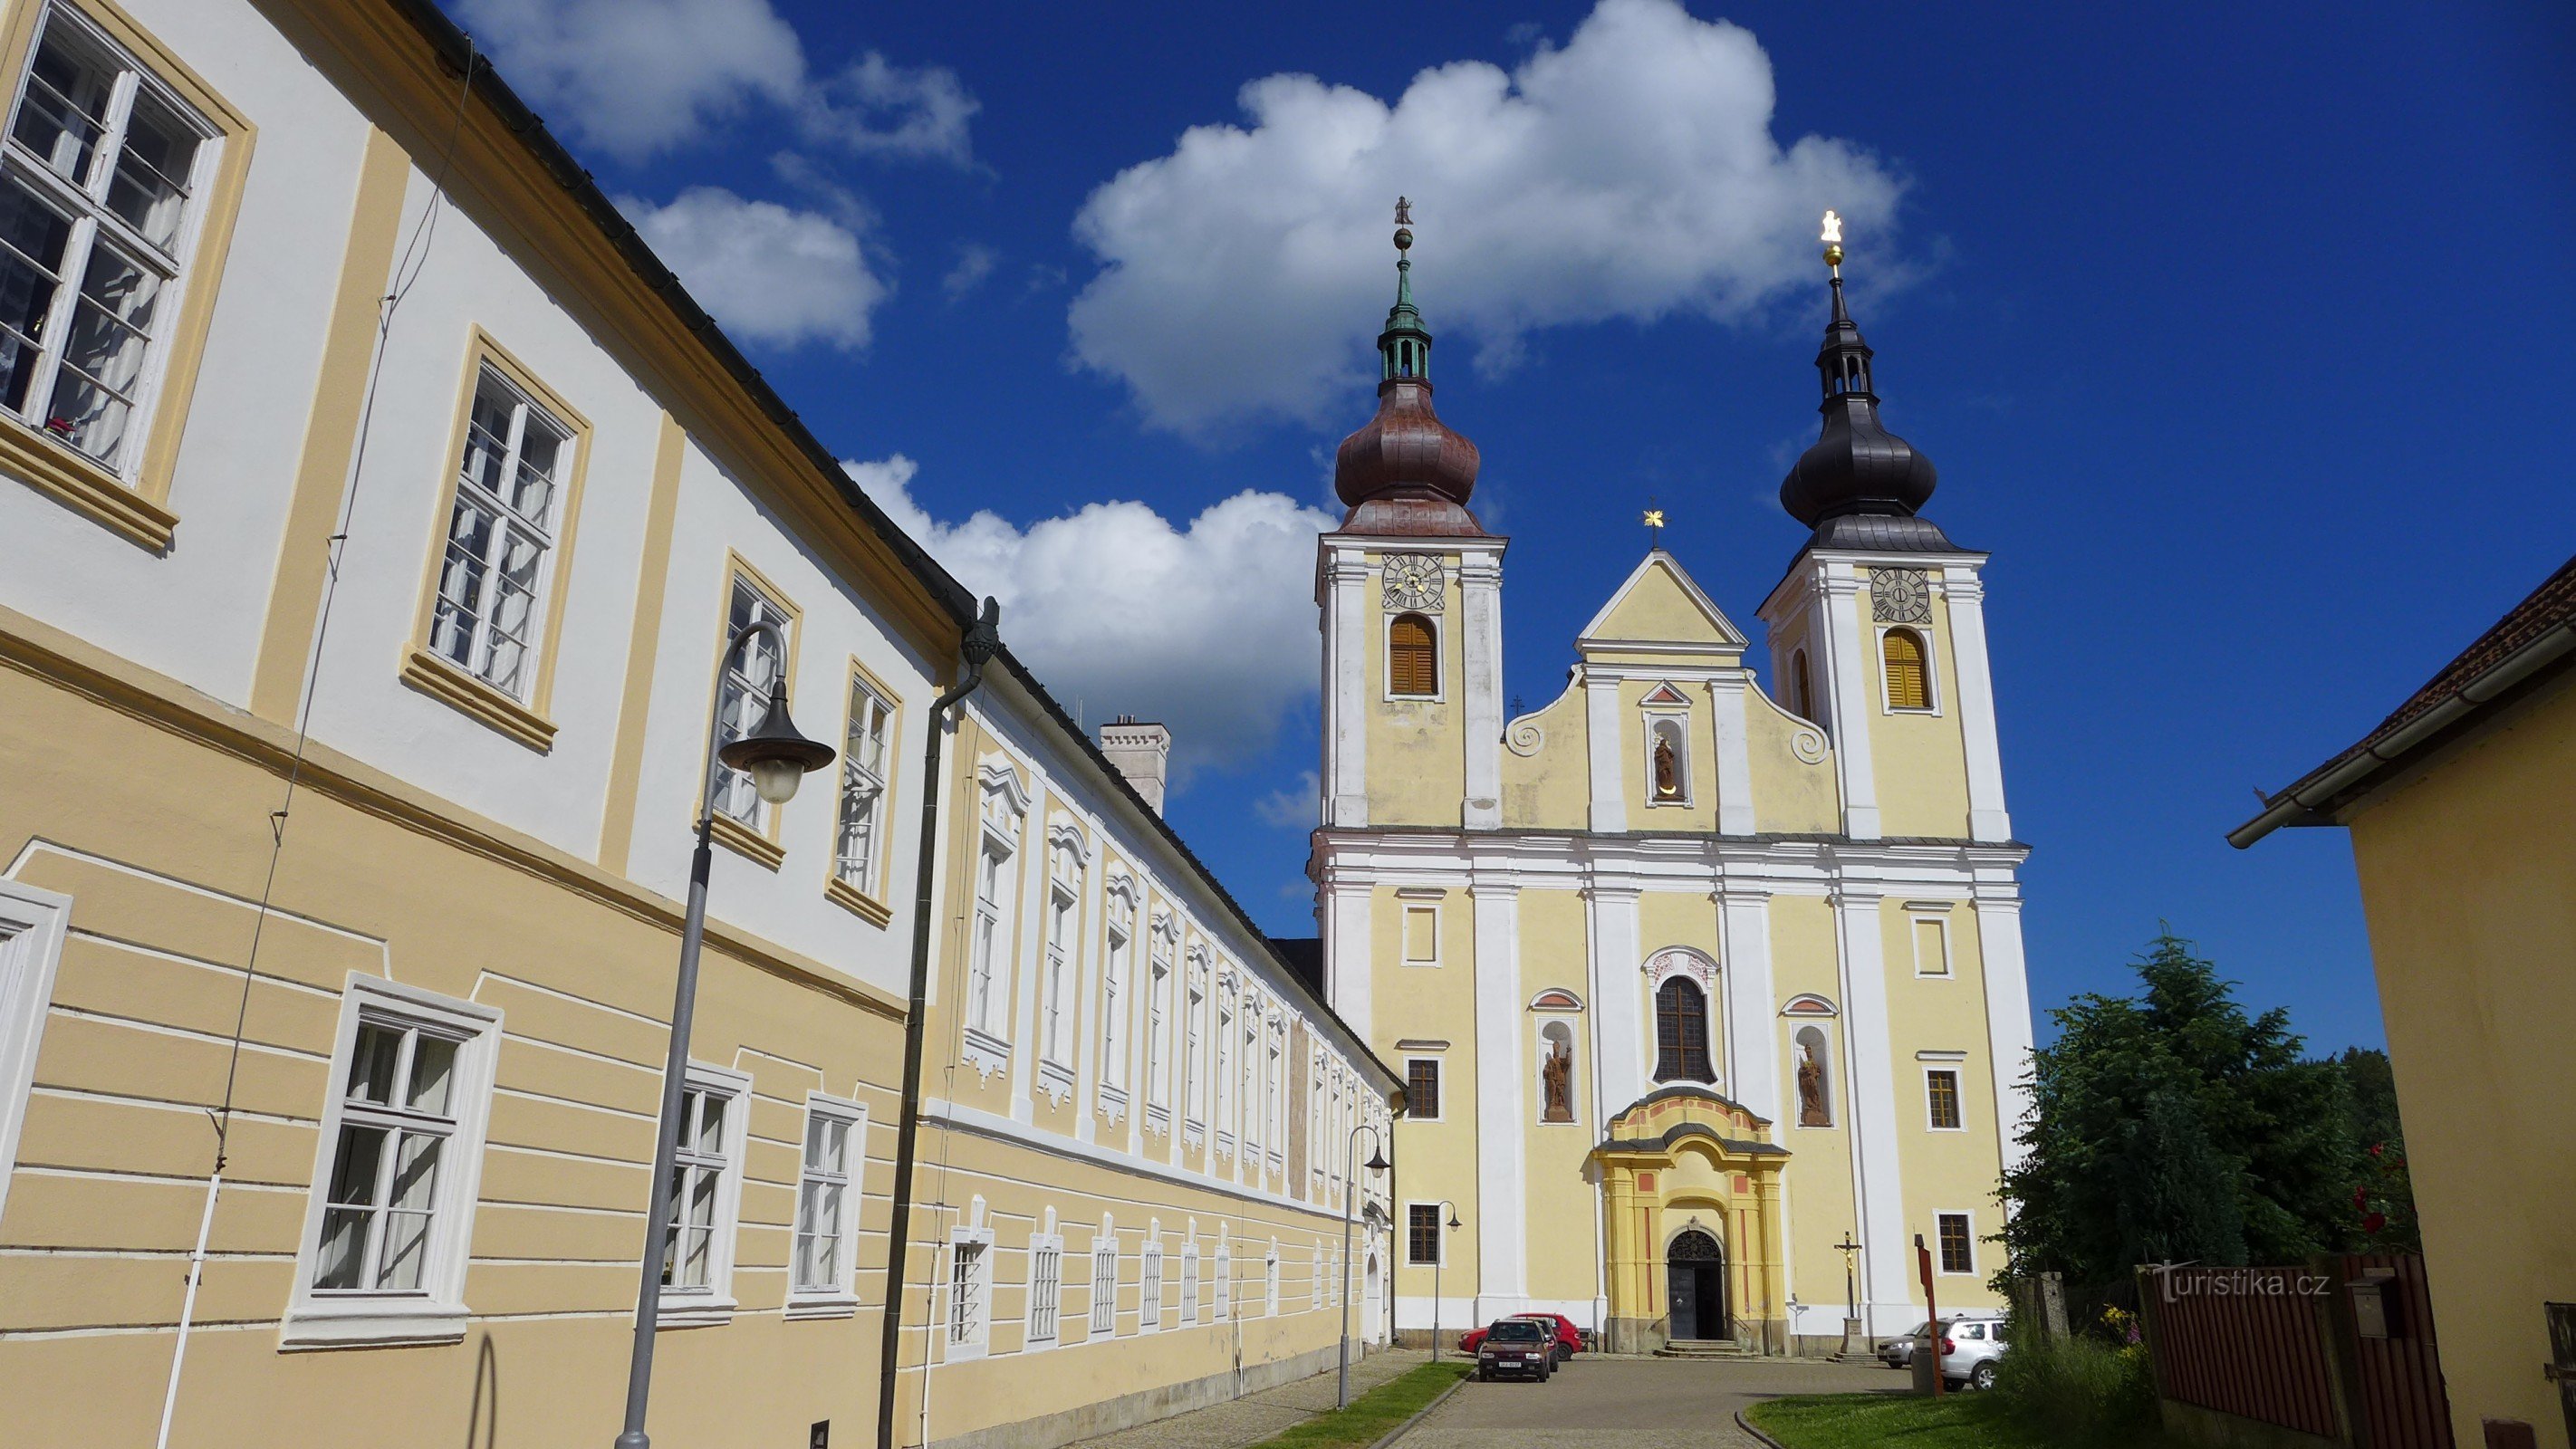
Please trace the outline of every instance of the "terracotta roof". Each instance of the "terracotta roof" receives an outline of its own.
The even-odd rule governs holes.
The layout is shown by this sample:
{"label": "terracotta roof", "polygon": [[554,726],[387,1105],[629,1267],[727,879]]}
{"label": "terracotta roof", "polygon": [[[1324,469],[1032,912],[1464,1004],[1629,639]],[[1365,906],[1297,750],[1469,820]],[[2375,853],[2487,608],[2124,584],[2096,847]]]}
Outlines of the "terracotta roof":
{"label": "terracotta roof", "polygon": [[2524,697],[2576,663],[2576,558],[2572,558],[2438,672],[2368,734],[2266,801],[2264,812],[2230,833],[2229,841],[2242,849],[2280,826],[2340,824],[2339,813],[2433,749],[2478,727],[2493,710]]}

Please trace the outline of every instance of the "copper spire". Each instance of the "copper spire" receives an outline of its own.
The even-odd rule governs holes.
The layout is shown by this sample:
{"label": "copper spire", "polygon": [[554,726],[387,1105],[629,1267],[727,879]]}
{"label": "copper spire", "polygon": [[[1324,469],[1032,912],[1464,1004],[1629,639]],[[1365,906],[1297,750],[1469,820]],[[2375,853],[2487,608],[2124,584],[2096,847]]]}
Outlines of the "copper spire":
{"label": "copper spire", "polygon": [[[1880,425],[1872,368],[1873,353],[1847,310],[1840,271],[1843,254],[1840,217],[1828,210],[1821,238],[1830,275],[1831,314],[1817,359],[1823,390],[1821,436],[1792,467],[1779,490],[1782,506],[1799,521],[1821,531],[1833,519],[1855,515],[1911,519],[1933,493],[1938,477],[1930,460]],[[1939,533],[1926,525],[1916,530],[1936,539]]]}
{"label": "copper spire", "polygon": [[1338,497],[1352,510],[1344,525],[1345,531],[1481,535],[1484,531],[1464,506],[1472,492],[1480,460],[1474,444],[1439,421],[1432,407],[1429,367],[1432,340],[1411,295],[1409,248],[1414,240],[1408,200],[1400,197],[1396,207],[1397,297],[1376,345],[1381,357],[1378,412],[1370,422],[1344,440],[1337,453],[1335,486]]}

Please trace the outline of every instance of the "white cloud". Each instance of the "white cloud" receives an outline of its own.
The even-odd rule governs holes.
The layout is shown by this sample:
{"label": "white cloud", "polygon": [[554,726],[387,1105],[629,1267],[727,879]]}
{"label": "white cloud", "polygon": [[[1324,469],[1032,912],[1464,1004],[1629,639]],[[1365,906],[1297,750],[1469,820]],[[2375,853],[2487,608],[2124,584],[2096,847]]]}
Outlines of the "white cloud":
{"label": "white cloud", "polygon": [[1292,788],[1276,789],[1253,801],[1254,812],[1265,824],[1282,829],[1312,829],[1320,817],[1320,772],[1309,770],[1300,772],[1298,785]]}
{"label": "white cloud", "polygon": [[581,140],[631,163],[692,141],[755,104],[773,105],[792,115],[808,138],[861,154],[972,165],[969,123],[980,106],[953,71],[940,66],[900,67],[872,50],[835,75],[811,75],[797,31],[765,0],[454,0],[462,23],[492,51],[509,81],[556,124]]}
{"label": "white cloud", "polygon": [[872,268],[864,241],[852,222],[744,198],[722,188],[702,186],[686,189],[665,206],[626,196],[616,203],[691,294],[736,338],[786,347],[817,340],[845,349],[863,348],[869,340],[871,312],[887,295],[888,287]]}
{"label": "white cloud", "polygon": [[1279,494],[1246,491],[1212,504],[1181,528],[1139,502],[1104,502],[1021,527],[985,510],[954,524],[935,519],[912,495],[918,465],[900,453],[881,461],[843,463],[864,491],[970,589],[1001,601],[1003,636],[1069,710],[1079,699],[1090,724],[1121,713],[1161,720],[1173,728],[1175,774],[1242,763],[1270,746],[1283,714],[1312,697],[1318,687],[1319,639],[1311,597],[1316,534],[1338,520]]}
{"label": "white cloud", "polygon": [[1129,168],[1088,197],[1074,229],[1103,265],[1069,309],[1074,356],[1084,365],[1124,379],[1151,423],[1191,431],[1269,415],[1312,421],[1362,408],[1360,362],[1392,296],[1389,217],[1399,192],[1415,201],[1418,295],[1435,330],[1472,335],[1487,368],[1508,366],[1531,328],[1682,313],[1742,321],[1791,288],[1817,286],[1816,221],[1829,205],[1843,213],[1857,249],[1884,235],[1902,186],[1874,157],[1850,142],[1808,136],[1784,147],[1771,134],[1775,90],[1769,61],[1751,33],[1729,23],[1694,20],[1675,0],[1602,0],[1562,47],[1543,45],[1513,71],[1469,60],[1423,70],[1392,105],[1359,90],[1287,73],[1253,81],[1239,95],[1250,124],[1192,127],[1169,154]]}
{"label": "white cloud", "polygon": [[959,246],[957,261],[942,279],[942,290],[951,303],[959,301],[982,286],[994,272],[1000,256],[993,247],[968,242]]}

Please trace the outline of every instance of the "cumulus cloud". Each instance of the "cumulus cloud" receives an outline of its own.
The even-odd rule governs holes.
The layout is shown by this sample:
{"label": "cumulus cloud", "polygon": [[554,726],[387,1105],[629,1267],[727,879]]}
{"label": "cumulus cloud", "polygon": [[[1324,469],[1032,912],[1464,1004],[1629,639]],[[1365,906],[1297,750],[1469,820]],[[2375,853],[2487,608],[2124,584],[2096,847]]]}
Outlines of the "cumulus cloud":
{"label": "cumulus cloud", "polygon": [[981,244],[967,243],[958,247],[957,260],[942,280],[942,291],[950,302],[957,302],[978,289],[990,278],[998,263],[999,255],[994,248]]}
{"label": "cumulus cloud", "polygon": [[1091,724],[1121,713],[1161,720],[1173,728],[1175,776],[1244,763],[1271,745],[1282,715],[1313,696],[1318,686],[1319,640],[1312,600],[1315,535],[1338,520],[1280,494],[1246,491],[1212,504],[1180,527],[1139,502],[1102,502],[1022,527],[982,509],[959,523],[936,519],[913,495],[917,463],[900,453],[883,460],[843,463],[860,487],[969,588],[1001,601],[1004,637],[1070,709],[1079,698]]}
{"label": "cumulus cloud", "polygon": [[868,344],[872,311],[885,297],[889,288],[873,269],[857,222],[744,198],[721,187],[687,188],[665,206],[626,196],[617,203],[649,244],[711,315],[735,337],[787,347],[811,341],[854,350]]}
{"label": "cumulus cloud", "polygon": [[1296,787],[1274,789],[1253,802],[1254,813],[1265,823],[1275,828],[1304,830],[1314,828],[1320,817],[1320,772],[1309,770],[1301,772]]}
{"label": "cumulus cloud", "polygon": [[809,140],[833,143],[855,153],[971,165],[969,122],[979,107],[954,72],[938,65],[907,69],[871,51],[835,75],[811,74],[798,34],[766,0],[454,0],[460,19],[531,102],[575,137],[631,163],[698,139],[712,127],[756,105],[773,106],[793,117]]}
{"label": "cumulus cloud", "polygon": [[1239,95],[1248,124],[1192,127],[1169,154],[1131,167],[1092,193],[1074,229],[1102,266],[1069,309],[1073,354],[1080,364],[1124,380],[1150,423],[1191,432],[1269,416],[1311,421],[1352,407],[1366,346],[1391,298],[1389,216],[1398,193],[1415,202],[1418,294],[1435,329],[1470,335],[1486,368],[1508,366],[1532,328],[1684,313],[1740,322],[1793,286],[1814,286],[1816,220],[1829,205],[1842,213],[1856,242],[1885,232],[1902,185],[1874,156],[1850,142],[1808,135],[1784,146],[1771,132],[1775,95],[1769,59],[1746,29],[1692,18],[1675,0],[1602,0],[1562,47],[1543,43],[1513,71],[1467,60],[1423,70],[1393,103],[1307,75],[1280,74],[1250,82]]}

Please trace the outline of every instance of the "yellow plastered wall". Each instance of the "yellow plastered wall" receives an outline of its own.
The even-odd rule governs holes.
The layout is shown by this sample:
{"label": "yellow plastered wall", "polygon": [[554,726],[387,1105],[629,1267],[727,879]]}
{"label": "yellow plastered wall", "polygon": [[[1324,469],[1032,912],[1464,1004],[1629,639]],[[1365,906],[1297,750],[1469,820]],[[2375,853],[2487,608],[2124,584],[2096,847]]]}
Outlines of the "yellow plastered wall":
{"label": "yellow plastered wall", "polygon": [[[1390,699],[1387,694],[1387,625],[1396,612],[1379,607],[1380,590],[1374,582],[1363,593],[1370,613],[1365,626],[1368,660],[1362,705],[1366,715],[1366,762],[1369,820],[1382,825],[1458,825],[1463,808],[1464,760],[1463,590],[1458,581],[1459,555],[1443,554],[1443,609],[1427,616],[1436,628],[1441,693],[1438,699]],[[1383,567],[1384,554],[1369,555],[1372,574]]]}
{"label": "yellow plastered wall", "polygon": [[[1527,1125],[1524,1150],[1529,1293],[1542,1299],[1582,1299],[1600,1294],[1599,1254],[1595,1250],[1600,1191],[1585,1175],[1599,1115],[1589,1097],[1591,1040],[1586,907],[1579,891],[1523,891],[1518,900],[1521,953],[1521,994],[1525,1002],[1550,987],[1562,988],[1584,1002],[1585,1013],[1519,1011],[1518,1030]],[[1574,1121],[1566,1123],[1544,1123],[1545,1094],[1539,1071],[1545,1055],[1540,1031],[1553,1020],[1568,1026],[1575,1055],[1570,1085]]]}
{"label": "yellow plastered wall", "polygon": [[2461,1443],[2479,1443],[2481,1418],[2523,1419],[2549,1444],[2559,1429],[2558,1390],[2533,1369],[2550,1358],[2540,1303],[2576,1301],[2576,1243],[2565,1230],[2567,1203],[2576,1200],[2576,1131],[2564,1108],[2576,1095],[2576,971],[2569,970],[2569,941],[2576,941],[2576,852],[2566,822],[2576,817],[2576,686],[2564,681],[2411,780],[2365,805],[2350,825],[2400,1106],[2455,1433]]}
{"label": "yellow plastered wall", "polygon": [[[1639,897],[1640,965],[1659,951],[1679,945],[1696,949],[1713,962],[1723,963],[1717,907],[1704,892],[1648,891]],[[1644,1031],[1642,1073],[1651,1090],[1655,1056],[1656,1008],[1654,982],[1633,965],[1628,972],[1627,989],[1634,993],[1636,1017]],[[1718,984],[1703,987],[1709,1007],[1711,1065],[1723,1076],[1725,1069],[1724,1050],[1728,1032],[1722,975]],[[1731,1094],[1731,1083],[1723,1083],[1716,1089]]]}
{"label": "yellow plastered wall", "polygon": [[1879,624],[1870,623],[1868,568],[1862,576],[1860,646],[1866,693],[1860,707],[1869,724],[1875,785],[1885,835],[1961,838],[1968,835],[1965,750],[1959,720],[1957,679],[1945,597],[1934,600],[1930,623],[1907,626],[1920,632],[1930,646],[1935,709],[1929,713],[1886,710]]}
{"label": "yellow plastered wall", "polygon": [[[1973,914],[1965,902],[1956,902],[1946,914],[1908,911],[1902,898],[1889,898],[1880,911],[1896,1100],[1896,1125],[1909,1235],[1921,1233],[1937,1255],[1936,1214],[1968,1212],[1975,1240],[1973,1273],[1935,1277],[1942,1304],[1990,1306],[2001,1302],[1986,1283],[2000,1264],[2000,1245],[1984,1241],[2002,1226],[1996,1188],[2002,1167],[1983,979]],[[1956,1071],[1960,1085],[1960,1129],[1939,1131],[1929,1126],[1926,1069]],[[1947,921],[1951,968],[1948,976],[1917,975],[1916,922],[1929,919]],[[1964,1052],[1964,1059],[1925,1060],[1920,1052]]]}
{"label": "yellow plastered wall", "polygon": [[[1464,889],[1446,890],[1437,900],[1400,898],[1393,887],[1378,887],[1372,894],[1370,913],[1374,969],[1372,1019],[1380,1024],[1372,1047],[1401,1074],[1406,1057],[1427,1056],[1441,1061],[1442,1118],[1435,1122],[1403,1117],[1396,1124],[1399,1196],[1411,1200],[1441,1184],[1470,1224],[1477,1220],[1476,1079],[1484,1068],[1476,1049],[1472,905]],[[1437,966],[1403,965],[1404,909],[1427,906],[1438,911],[1439,959]],[[1464,1229],[1448,1235],[1448,1257],[1439,1282],[1446,1293],[1472,1292],[1478,1274],[1475,1231]],[[1408,1264],[1400,1241],[1397,1250],[1397,1291],[1407,1295],[1429,1295],[1434,1284],[1431,1269]],[[1446,1042],[1441,1049],[1407,1049],[1398,1042]],[[1402,1201],[1395,1208],[1402,1223]]]}
{"label": "yellow plastered wall", "polygon": [[1796,833],[1838,832],[1842,807],[1830,742],[1819,727],[1790,715],[1760,689],[1750,689],[1746,699],[1747,746],[1752,776],[1756,829],[1763,832]]}
{"label": "yellow plastered wall", "polygon": [[1582,690],[1571,685],[1553,701],[1532,715],[1509,724],[1501,762],[1503,822],[1509,828],[1583,829],[1589,824],[1588,719]]}

